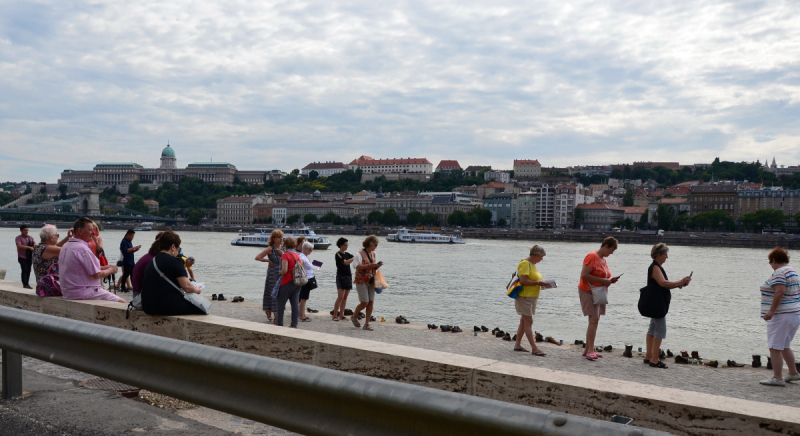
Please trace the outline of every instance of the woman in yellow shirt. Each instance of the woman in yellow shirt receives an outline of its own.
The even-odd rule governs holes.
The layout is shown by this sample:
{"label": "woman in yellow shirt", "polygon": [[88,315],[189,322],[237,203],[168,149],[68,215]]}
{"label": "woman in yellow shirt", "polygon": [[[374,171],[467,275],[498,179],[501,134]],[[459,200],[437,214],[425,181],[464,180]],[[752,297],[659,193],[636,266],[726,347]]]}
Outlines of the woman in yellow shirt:
{"label": "woman in yellow shirt", "polygon": [[543,276],[537,269],[535,265],[543,260],[546,254],[544,249],[540,245],[535,245],[531,248],[529,257],[521,260],[518,266],[518,276],[523,289],[515,300],[515,307],[517,312],[521,317],[517,333],[514,351],[529,352],[521,346],[522,337],[526,335],[532,348],[532,354],[539,356],[547,356],[544,352],[536,346],[535,339],[532,328],[533,317],[542,285],[547,287],[547,283],[543,281]]}

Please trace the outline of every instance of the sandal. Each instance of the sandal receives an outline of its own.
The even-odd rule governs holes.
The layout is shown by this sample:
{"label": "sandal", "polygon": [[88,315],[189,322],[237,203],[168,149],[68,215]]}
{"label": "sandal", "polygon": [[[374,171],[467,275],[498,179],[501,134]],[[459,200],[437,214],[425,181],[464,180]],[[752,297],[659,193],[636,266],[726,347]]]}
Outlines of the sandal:
{"label": "sandal", "polygon": [[303,322],[310,322],[313,320],[309,317],[307,317],[301,320]]}
{"label": "sandal", "polygon": [[363,330],[372,331],[374,330],[370,325],[366,324],[363,326]]}
{"label": "sandal", "polygon": [[528,352],[530,351],[523,348],[514,348],[514,351],[521,352]]}
{"label": "sandal", "polygon": [[592,353],[588,354],[583,354],[584,357],[588,360],[593,361],[597,360],[598,356],[596,353]]}
{"label": "sandal", "polygon": [[669,368],[668,367],[663,361],[659,361],[658,364],[650,363],[648,364],[652,367],[655,367],[665,369]]}
{"label": "sandal", "polygon": [[352,323],[356,328],[360,328],[361,326],[357,319],[356,320],[355,316],[354,316],[350,318]]}
{"label": "sandal", "polygon": [[532,352],[532,354],[536,356],[543,357],[547,355],[547,354],[542,351],[541,349],[538,349]]}
{"label": "sandal", "polygon": [[337,321],[337,322],[341,320],[337,317],[334,317],[333,316],[332,321]]}

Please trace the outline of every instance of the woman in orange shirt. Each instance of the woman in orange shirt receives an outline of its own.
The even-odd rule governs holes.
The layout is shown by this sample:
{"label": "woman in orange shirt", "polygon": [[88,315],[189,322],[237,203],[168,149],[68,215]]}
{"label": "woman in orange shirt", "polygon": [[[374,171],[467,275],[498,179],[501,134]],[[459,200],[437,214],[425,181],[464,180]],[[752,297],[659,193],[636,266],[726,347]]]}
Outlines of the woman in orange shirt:
{"label": "woman in orange shirt", "polygon": [[611,236],[603,240],[600,249],[594,252],[590,252],[584,259],[578,288],[583,315],[589,317],[583,356],[590,360],[595,360],[601,356],[594,351],[594,344],[600,316],[605,315],[606,304],[594,304],[591,287],[608,286],[617,282],[619,277],[612,277],[605,258],[614,253],[618,246],[618,241]]}

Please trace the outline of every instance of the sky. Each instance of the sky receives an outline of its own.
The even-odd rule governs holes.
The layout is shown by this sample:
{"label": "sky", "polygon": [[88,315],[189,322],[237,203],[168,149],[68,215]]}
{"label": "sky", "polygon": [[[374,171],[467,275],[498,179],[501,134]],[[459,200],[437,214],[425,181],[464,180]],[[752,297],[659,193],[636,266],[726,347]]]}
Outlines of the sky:
{"label": "sky", "polygon": [[677,161],[683,164],[712,162],[715,157],[736,161],[772,160],[787,166],[800,162],[800,3],[775,1],[569,2],[562,1],[345,1],[85,1],[69,0],[30,2],[1,0],[0,15],[0,180],[56,181],[62,169],[90,169],[98,162],[133,162],[157,168],[161,151],[169,140],[181,168],[192,162],[226,161],[243,170],[300,168],[313,161],[350,161],[363,154],[377,158],[426,157],[436,166],[441,159],[456,159],[462,166],[485,165],[511,170],[513,159],[537,159],[545,166],[591,165],[647,161]]}

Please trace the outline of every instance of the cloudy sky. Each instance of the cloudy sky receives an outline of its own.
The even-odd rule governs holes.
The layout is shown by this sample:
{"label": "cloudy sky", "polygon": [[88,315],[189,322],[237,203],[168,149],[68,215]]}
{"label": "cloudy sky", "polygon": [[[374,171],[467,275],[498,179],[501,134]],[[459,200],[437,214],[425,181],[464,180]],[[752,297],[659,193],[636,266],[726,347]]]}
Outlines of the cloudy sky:
{"label": "cloudy sky", "polygon": [[427,2],[321,1],[79,1],[25,2],[2,0],[0,12],[0,180],[38,180],[54,182],[64,168],[89,169],[100,161],[131,161],[154,167],[167,140],[176,150],[179,168],[196,161],[227,161],[242,169],[300,168],[312,160],[349,161],[363,154],[379,157],[427,157],[436,165],[441,158],[510,169],[513,158],[538,158],[546,167],[665,159],[685,163],[709,162],[715,158],[751,161],[776,156],[779,164],[800,164],[800,3],[773,1],[572,2],[556,1]]}

